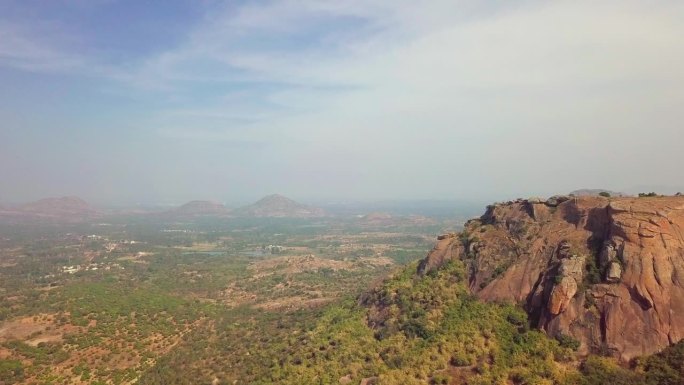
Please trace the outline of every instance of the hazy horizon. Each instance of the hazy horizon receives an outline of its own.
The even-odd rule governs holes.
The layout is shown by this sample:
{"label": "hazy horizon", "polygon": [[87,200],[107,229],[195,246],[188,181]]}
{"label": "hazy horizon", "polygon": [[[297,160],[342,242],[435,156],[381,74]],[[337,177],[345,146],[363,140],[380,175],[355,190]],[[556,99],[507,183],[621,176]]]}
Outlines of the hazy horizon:
{"label": "hazy horizon", "polygon": [[265,1],[261,2],[167,1],[162,6],[144,2],[63,0],[55,1],[2,1],[0,14],[0,203],[25,202],[53,196],[78,196],[94,204],[181,203],[192,200],[211,200],[233,204],[251,202],[275,192],[305,203],[434,200],[478,202],[563,193],[582,188],[603,188],[631,193],[652,190],[668,194],[684,189],[684,153],[681,149],[684,93],[684,3],[673,1],[590,1],[522,2],[436,1],[421,5],[400,1]]}
{"label": "hazy horizon", "polygon": [[[302,204],[327,208],[333,207],[343,210],[357,208],[365,210],[382,211],[404,210],[411,207],[418,208],[418,211],[428,208],[441,208],[474,210],[484,210],[485,206],[493,203],[510,201],[518,199],[537,198],[545,199],[557,195],[569,195],[574,190],[550,192],[545,194],[517,195],[513,194],[494,194],[481,197],[462,198],[458,197],[444,198],[412,197],[389,199],[329,199],[313,197],[286,196],[278,193],[269,194],[242,199],[215,199],[198,197],[182,200],[126,201],[106,201],[85,199],[77,194],[46,196],[33,199],[12,201],[0,201],[0,206],[14,207],[46,199],[73,198],[82,199],[95,208],[108,209],[130,209],[135,208],[158,209],[175,208],[194,201],[203,201],[219,203],[230,209],[235,209],[252,204],[270,195],[281,195]],[[603,190],[635,196],[643,192],[654,192],[665,195],[673,195],[681,193],[683,189],[679,189],[672,186],[638,186],[630,189],[617,190],[597,188],[583,188],[575,190]]]}

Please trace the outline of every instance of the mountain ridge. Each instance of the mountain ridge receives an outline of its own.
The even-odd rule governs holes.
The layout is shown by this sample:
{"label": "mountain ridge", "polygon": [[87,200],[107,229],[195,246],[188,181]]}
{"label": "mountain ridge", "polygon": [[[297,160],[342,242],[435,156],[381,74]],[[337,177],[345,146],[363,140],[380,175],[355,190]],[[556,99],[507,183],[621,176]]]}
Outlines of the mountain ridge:
{"label": "mountain ridge", "polygon": [[56,220],[77,221],[99,217],[102,213],[97,210],[84,200],[75,196],[64,196],[62,197],[50,197],[14,206],[8,206],[0,209],[0,216],[17,220],[21,220],[25,219],[34,220],[42,219],[49,220]]}

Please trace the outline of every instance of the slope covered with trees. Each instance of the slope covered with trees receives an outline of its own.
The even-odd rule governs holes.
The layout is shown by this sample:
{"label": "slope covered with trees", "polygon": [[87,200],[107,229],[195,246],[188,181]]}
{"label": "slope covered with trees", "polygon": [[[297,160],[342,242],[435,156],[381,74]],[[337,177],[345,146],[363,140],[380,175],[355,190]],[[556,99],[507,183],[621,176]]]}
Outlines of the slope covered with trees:
{"label": "slope covered with trees", "polygon": [[416,264],[412,264],[355,303],[350,302],[329,308],[313,327],[296,340],[297,344],[274,353],[273,363],[253,383],[262,384],[498,384],[571,384],[596,385],[608,383],[619,384],[681,384],[684,379],[684,343],[677,344],[656,355],[636,359],[628,366],[618,364],[616,359],[594,355],[581,359],[576,356],[577,341],[570,337],[550,338],[541,331],[530,328],[526,313],[518,306],[508,303],[485,303],[470,295],[466,285],[464,265],[461,261],[453,260],[424,276],[415,275]]}

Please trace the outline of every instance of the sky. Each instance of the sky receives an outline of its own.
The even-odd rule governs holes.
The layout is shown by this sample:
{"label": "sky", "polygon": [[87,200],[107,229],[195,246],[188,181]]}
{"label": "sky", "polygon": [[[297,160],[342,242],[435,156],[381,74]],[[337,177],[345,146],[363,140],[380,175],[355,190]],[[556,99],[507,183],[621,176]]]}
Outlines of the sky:
{"label": "sky", "polygon": [[625,191],[641,188],[684,189],[684,1],[455,1],[350,0],[344,1],[247,1],[179,0],[151,1],[77,0],[0,0],[0,202],[21,202],[51,196],[76,195],[95,203],[179,203],[196,198],[238,203],[276,192],[304,201],[433,199],[484,200],[547,195],[582,188],[606,188]]}

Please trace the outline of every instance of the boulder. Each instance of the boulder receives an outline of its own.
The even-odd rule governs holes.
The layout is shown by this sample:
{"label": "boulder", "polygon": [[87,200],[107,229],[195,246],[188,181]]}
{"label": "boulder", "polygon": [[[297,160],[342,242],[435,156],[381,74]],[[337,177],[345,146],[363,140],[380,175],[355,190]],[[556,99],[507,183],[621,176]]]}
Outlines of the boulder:
{"label": "boulder", "polygon": [[565,310],[577,291],[578,287],[576,280],[571,277],[563,277],[559,283],[554,286],[551,292],[548,303],[548,311],[553,315],[557,315],[561,313]]}
{"label": "boulder", "polygon": [[572,257],[561,260],[560,265],[558,270],[558,274],[563,277],[569,277],[573,278],[576,282],[581,282],[582,280],[584,268],[585,258],[584,256],[572,256]]}
{"label": "boulder", "polygon": [[608,243],[604,245],[604,246],[599,256],[599,263],[602,268],[605,268],[612,261],[616,260],[617,256],[617,251],[614,245]]}
{"label": "boulder", "polygon": [[619,282],[622,274],[622,268],[620,264],[620,263],[613,261],[615,262],[611,262],[606,272],[606,275],[605,280],[610,283],[615,283]]}
{"label": "boulder", "polygon": [[556,207],[560,204],[570,199],[570,197],[561,195],[557,195],[551,197],[546,200],[545,204],[548,206],[552,207]]}

